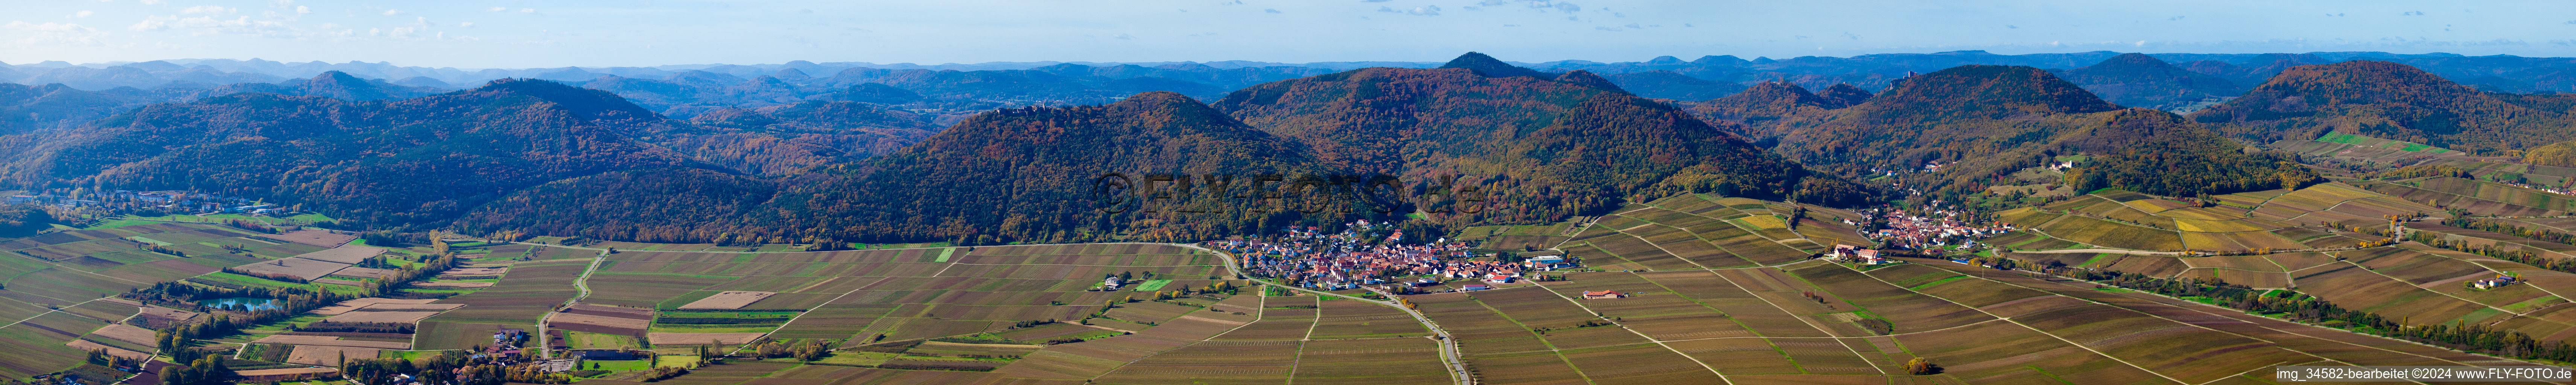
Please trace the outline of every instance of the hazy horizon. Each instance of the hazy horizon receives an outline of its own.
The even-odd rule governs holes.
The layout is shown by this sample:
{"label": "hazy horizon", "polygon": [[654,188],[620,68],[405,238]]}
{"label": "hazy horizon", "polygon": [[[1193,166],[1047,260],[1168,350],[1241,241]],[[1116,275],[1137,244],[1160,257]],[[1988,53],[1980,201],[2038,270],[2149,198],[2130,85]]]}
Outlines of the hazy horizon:
{"label": "hazy horizon", "polygon": [[640,3],[505,1],[474,3],[403,1],[358,3],[282,0],[108,0],[22,4],[20,12],[0,22],[0,62],[24,64],[55,60],[73,63],[137,62],[178,58],[262,59],[285,62],[387,62],[405,66],[472,68],[533,68],[785,63],[790,61],[895,63],[1260,61],[1264,62],[1441,61],[1470,50],[1513,61],[1640,61],[1659,56],[1734,55],[1745,59],[1983,50],[2001,54],[2086,52],[2217,53],[2376,51],[2406,54],[2441,52],[2465,55],[2576,56],[2576,3],[2524,2],[2432,6],[2384,2],[2352,3],[2313,1],[2248,4],[2214,1],[2144,4],[1846,2],[1833,4],[1372,0],[1305,2],[1237,0],[1149,1],[1107,4],[974,1],[928,3],[858,2],[700,2]]}

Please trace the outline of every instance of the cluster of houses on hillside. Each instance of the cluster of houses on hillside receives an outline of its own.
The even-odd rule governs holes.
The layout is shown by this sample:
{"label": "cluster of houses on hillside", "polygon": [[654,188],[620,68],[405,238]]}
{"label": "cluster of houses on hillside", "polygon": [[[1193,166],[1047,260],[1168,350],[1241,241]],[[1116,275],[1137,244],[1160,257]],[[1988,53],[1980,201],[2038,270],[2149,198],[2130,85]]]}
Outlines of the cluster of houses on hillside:
{"label": "cluster of houses on hillside", "polygon": [[[1404,235],[1400,230],[1379,238],[1374,231],[1384,226],[1361,220],[1347,225],[1344,232],[1326,234],[1318,226],[1290,227],[1281,235],[1235,240],[1208,242],[1207,246],[1222,249],[1237,256],[1247,274],[1268,278],[1278,278],[1302,287],[1330,290],[1352,289],[1368,285],[1428,286],[1450,281],[1467,280],[1509,284],[1521,279],[1524,272],[1571,267],[1562,256],[1541,256],[1518,262],[1476,259],[1468,244],[1443,238],[1427,244],[1398,244]],[[1461,288],[1471,290],[1480,284]]]}
{"label": "cluster of houses on hillside", "polygon": [[[1865,232],[1866,236],[1892,247],[1919,249],[1929,247],[1974,245],[1974,240],[2015,230],[2009,225],[1978,226],[1958,219],[1963,213],[1955,210],[1935,210],[1920,212],[1910,212],[1900,209],[1885,209],[1877,215],[1887,227]],[[1863,223],[1845,220],[1846,224],[1858,226]]]}
{"label": "cluster of houses on hillside", "polygon": [[264,203],[249,199],[182,191],[153,191],[115,190],[105,194],[84,194],[76,192],[60,195],[44,192],[10,195],[1,203],[14,204],[52,205],[70,208],[106,206],[119,203],[133,203],[135,207],[157,209],[163,211],[207,214],[220,213],[243,213],[264,214],[280,210],[276,205]]}

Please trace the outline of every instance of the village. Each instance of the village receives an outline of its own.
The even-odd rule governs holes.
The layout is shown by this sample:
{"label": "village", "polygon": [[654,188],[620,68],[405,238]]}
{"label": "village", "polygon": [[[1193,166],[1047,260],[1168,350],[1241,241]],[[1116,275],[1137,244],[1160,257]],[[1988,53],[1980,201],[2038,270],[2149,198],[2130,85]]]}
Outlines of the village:
{"label": "village", "polygon": [[[1526,273],[1572,268],[1577,265],[1558,255],[1534,256],[1510,263],[1499,258],[1478,259],[1471,244],[1441,238],[1425,244],[1400,244],[1406,235],[1399,230],[1378,238],[1378,230],[1393,230],[1362,220],[1347,224],[1344,232],[1325,234],[1319,226],[1290,226],[1280,235],[1204,243],[1236,255],[1244,273],[1260,278],[1275,278],[1295,286],[1324,290],[1347,290],[1376,285],[1403,295],[1428,291],[1424,287],[1444,285],[1454,280],[1498,284],[1520,282]],[[1468,284],[1444,290],[1473,291],[1492,287],[1488,285]]]}
{"label": "village", "polygon": [[[1890,248],[1913,249],[1917,250],[1955,246],[1962,247],[1974,246],[1974,240],[2015,230],[2014,226],[1999,224],[1988,226],[1980,226],[1960,219],[1963,213],[1957,210],[1937,209],[1927,211],[1911,212],[1901,209],[1883,208],[1861,211],[1865,214],[1873,215],[1884,227],[1864,231],[1864,235]],[[1865,224],[1844,219],[1844,224],[1860,226]]]}
{"label": "village", "polygon": [[7,196],[1,203],[16,205],[44,205],[65,208],[105,208],[113,210],[205,215],[228,213],[252,215],[268,215],[285,214],[296,210],[252,199],[174,190],[158,191],[115,190],[101,194],[82,189],[73,189],[59,194],[52,192],[23,192]]}

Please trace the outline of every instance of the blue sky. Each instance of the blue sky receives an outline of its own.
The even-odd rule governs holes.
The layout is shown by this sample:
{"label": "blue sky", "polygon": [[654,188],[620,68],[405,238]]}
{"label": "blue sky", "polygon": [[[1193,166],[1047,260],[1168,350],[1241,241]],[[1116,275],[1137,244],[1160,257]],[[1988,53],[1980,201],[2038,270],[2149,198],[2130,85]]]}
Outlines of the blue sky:
{"label": "blue sky", "polygon": [[5,0],[10,12],[0,12],[0,62],[19,64],[58,59],[75,63],[195,58],[393,62],[402,65],[484,68],[854,61],[927,64],[999,61],[1440,61],[1471,50],[1525,63],[1554,60],[1637,61],[1657,56],[1836,56],[1980,49],[2006,54],[2085,51],[2243,53],[2332,51],[2445,52],[2473,55],[2576,56],[2576,2],[2161,1],[2141,2],[1997,1],[1526,1],[1518,0],[854,1],[641,1]]}

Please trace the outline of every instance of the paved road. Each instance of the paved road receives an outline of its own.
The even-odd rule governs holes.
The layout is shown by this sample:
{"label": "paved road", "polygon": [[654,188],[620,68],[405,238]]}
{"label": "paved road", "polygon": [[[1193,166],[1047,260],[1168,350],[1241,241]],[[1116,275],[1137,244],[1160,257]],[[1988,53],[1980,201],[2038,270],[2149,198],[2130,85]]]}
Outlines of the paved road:
{"label": "paved road", "polygon": [[[577,278],[573,285],[579,290],[576,296],[564,302],[562,306],[568,306],[587,297],[589,291],[586,285],[586,281],[605,259],[608,253],[604,250],[600,250],[600,254],[593,259],[581,276]],[[556,311],[549,311],[537,321],[537,334],[530,339],[538,344],[538,356],[544,358],[552,358],[551,344],[548,335],[548,321]]]}

